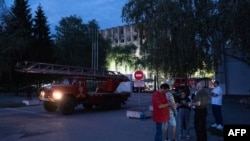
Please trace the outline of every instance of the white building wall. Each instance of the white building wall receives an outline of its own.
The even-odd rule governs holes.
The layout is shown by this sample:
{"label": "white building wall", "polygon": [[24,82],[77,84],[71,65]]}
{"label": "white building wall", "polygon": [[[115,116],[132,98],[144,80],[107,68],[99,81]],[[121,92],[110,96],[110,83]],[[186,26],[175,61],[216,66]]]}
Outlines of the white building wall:
{"label": "white building wall", "polygon": [[249,84],[250,78],[250,66],[240,61],[235,59],[228,56],[224,56],[224,59],[220,65],[217,71],[216,79],[219,80],[221,86],[223,90],[223,94],[228,95],[250,95],[250,82]]}
{"label": "white building wall", "polygon": [[227,57],[226,64],[226,68],[227,74],[226,81],[225,86],[226,84],[226,93],[230,95],[250,95],[250,82],[249,84],[250,78],[250,66],[248,66],[244,63],[234,59]]}

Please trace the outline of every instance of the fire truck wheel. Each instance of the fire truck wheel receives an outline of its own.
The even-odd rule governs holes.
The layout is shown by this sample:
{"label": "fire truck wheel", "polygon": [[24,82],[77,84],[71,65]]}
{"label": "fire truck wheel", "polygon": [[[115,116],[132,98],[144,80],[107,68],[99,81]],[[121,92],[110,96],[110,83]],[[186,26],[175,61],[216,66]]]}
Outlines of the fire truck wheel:
{"label": "fire truck wheel", "polygon": [[68,97],[64,99],[63,99],[60,104],[59,109],[59,110],[62,114],[67,115],[72,114],[74,111],[75,106],[74,99],[69,97]]}
{"label": "fire truck wheel", "polygon": [[57,105],[55,103],[47,101],[44,101],[43,106],[46,111],[51,112],[55,112],[57,108]]}
{"label": "fire truck wheel", "polygon": [[87,109],[91,109],[93,106],[93,104],[85,104],[87,103],[83,104],[83,107]]}
{"label": "fire truck wheel", "polygon": [[112,109],[120,109],[121,107],[121,103],[119,99],[119,97],[113,97],[111,100],[112,105],[111,108]]}

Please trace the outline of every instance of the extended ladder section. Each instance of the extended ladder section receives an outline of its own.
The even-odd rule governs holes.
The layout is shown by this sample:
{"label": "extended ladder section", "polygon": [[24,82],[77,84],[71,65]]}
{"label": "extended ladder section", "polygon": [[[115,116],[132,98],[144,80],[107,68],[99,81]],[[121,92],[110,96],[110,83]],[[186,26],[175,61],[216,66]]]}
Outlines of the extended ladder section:
{"label": "extended ladder section", "polygon": [[101,70],[91,69],[87,68],[70,66],[54,64],[45,63],[35,62],[23,61],[25,62],[18,62],[15,67],[15,70],[20,72],[27,73],[32,73],[49,74],[66,75],[84,77],[96,79],[107,78],[113,78],[120,79],[123,81],[129,81],[128,77],[127,77],[119,72],[113,71]]}

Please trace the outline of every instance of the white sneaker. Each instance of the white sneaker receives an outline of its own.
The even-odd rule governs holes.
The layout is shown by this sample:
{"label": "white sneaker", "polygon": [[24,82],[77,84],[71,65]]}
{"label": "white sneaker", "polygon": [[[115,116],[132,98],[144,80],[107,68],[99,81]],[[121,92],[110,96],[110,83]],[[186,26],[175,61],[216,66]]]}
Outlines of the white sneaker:
{"label": "white sneaker", "polygon": [[220,130],[224,129],[223,128],[223,126],[219,124],[216,128]]}
{"label": "white sneaker", "polygon": [[219,126],[215,123],[211,125],[211,127],[215,127]]}

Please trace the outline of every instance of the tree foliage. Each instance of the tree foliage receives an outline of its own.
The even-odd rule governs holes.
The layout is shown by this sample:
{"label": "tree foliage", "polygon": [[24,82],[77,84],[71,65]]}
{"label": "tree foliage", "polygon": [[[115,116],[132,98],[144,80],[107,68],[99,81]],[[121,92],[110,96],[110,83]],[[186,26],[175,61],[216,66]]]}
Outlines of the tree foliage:
{"label": "tree foliage", "polygon": [[35,83],[39,81],[53,79],[53,76],[45,76],[26,74],[21,75],[12,71],[17,61],[29,61],[46,62],[70,65],[81,66],[90,68],[92,64],[92,58],[93,34],[96,34],[95,38],[99,53],[98,58],[98,68],[105,68],[106,64],[106,56],[110,51],[111,45],[109,41],[102,38],[98,31],[99,29],[97,22],[94,20],[90,21],[86,24],[83,24],[82,19],[76,16],[71,16],[63,18],[62,19],[56,28],[55,43],[53,42],[48,23],[47,24],[47,19],[41,5],[38,6],[33,19],[30,10],[28,3],[28,0],[15,0],[11,8],[10,14],[6,15],[3,20],[5,24],[0,26],[0,44],[1,42],[0,51],[0,86],[7,87],[15,85],[17,89],[22,84]]}
{"label": "tree foliage", "polygon": [[56,56],[61,62],[59,63],[81,66],[91,68],[92,66],[92,55],[93,44],[98,44],[98,55],[99,53],[98,61],[99,67],[97,68],[104,68],[106,64],[106,60],[104,59],[110,49],[110,43],[109,43],[102,38],[99,34],[98,30],[99,28],[95,20],[91,21],[87,24],[84,24],[81,18],[76,16],[77,15],[72,15],[74,16],[65,17],[59,22],[59,26],[56,26],[56,36],[55,34],[56,40],[57,52]]}
{"label": "tree foliage", "polygon": [[230,51],[230,55],[239,58],[246,63],[249,61],[249,49],[248,45],[249,33],[248,21],[249,13],[249,8],[245,8],[249,5],[249,1],[245,0],[239,2],[222,0],[218,1],[203,1],[195,0],[191,1],[187,0],[178,1],[170,0],[129,0],[122,10],[122,17],[125,22],[136,25],[139,31],[141,42],[142,58],[148,67],[160,73],[176,76],[186,76],[200,69],[210,71],[217,67],[221,60],[221,55],[229,52],[225,52],[225,44],[229,42],[229,41],[233,43],[234,53]]}
{"label": "tree foliage", "polygon": [[137,64],[140,64],[139,59],[136,55],[136,53],[137,47],[135,45],[131,44],[132,45],[118,46],[113,47],[108,55],[107,59],[109,63],[110,63],[114,62],[116,67],[119,66],[126,66],[132,70],[134,70],[138,68]]}
{"label": "tree foliage", "polygon": [[87,59],[85,58],[91,58],[90,54],[87,54],[83,55],[83,53],[87,52],[91,52],[91,48],[89,42],[87,45],[85,41],[88,40],[87,28],[83,23],[81,18],[74,15],[74,16],[65,17],[60,20],[59,25],[60,26],[56,26],[56,34],[55,36],[57,48],[61,50],[62,54],[59,52],[57,52],[59,57],[59,59],[57,59],[62,61],[62,63],[76,65],[84,66],[83,62],[84,62],[86,66],[90,66],[92,64],[89,62],[85,62],[83,61]]}
{"label": "tree foliage", "polygon": [[9,38],[8,43],[10,43],[5,46],[11,48],[9,51],[11,55],[11,57],[6,57],[10,59],[10,63],[12,64],[18,60],[24,60],[29,59],[28,53],[27,53],[30,46],[31,46],[32,40],[32,20],[31,9],[29,8],[28,1],[26,0],[15,0],[14,3],[15,4],[11,7],[11,11],[12,15],[7,19],[6,33]]}
{"label": "tree foliage", "polygon": [[236,59],[241,61],[249,65],[250,65],[250,29],[249,24],[250,26],[250,21],[248,20],[250,17],[250,11],[249,7],[250,5],[250,1],[248,0],[233,1],[233,0],[228,1],[226,0],[220,0],[220,2],[218,5],[219,12],[217,21],[219,28],[215,28],[221,33],[222,44],[228,48],[230,48],[229,51],[222,51],[222,53]]}
{"label": "tree foliage", "polygon": [[47,21],[47,17],[46,17],[41,5],[40,4],[37,8],[37,9],[35,12],[34,23],[33,28],[33,32],[34,42],[32,47],[30,51],[32,58],[31,62],[32,61],[47,62],[51,62],[53,58],[53,43],[50,35],[50,31],[49,26]]}
{"label": "tree foliage", "polygon": [[[5,41],[4,42],[1,46],[1,57],[0,76],[4,83],[3,85],[6,85],[13,84],[11,80],[15,79],[15,75],[13,73],[12,69],[16,62],[22,60],[26,60],[30,59],[29,53],[28,53],[30,48],[32,45],[32,18],[31,9],[29,8],[28,1],[26,0],[15,0],[10,12],[11,14],[5,17],[5,20],[6,26],[2,34],[5,37],[1,38]],[[14,82],[18,83],[18,79],[17,78]]]}

